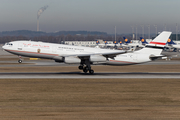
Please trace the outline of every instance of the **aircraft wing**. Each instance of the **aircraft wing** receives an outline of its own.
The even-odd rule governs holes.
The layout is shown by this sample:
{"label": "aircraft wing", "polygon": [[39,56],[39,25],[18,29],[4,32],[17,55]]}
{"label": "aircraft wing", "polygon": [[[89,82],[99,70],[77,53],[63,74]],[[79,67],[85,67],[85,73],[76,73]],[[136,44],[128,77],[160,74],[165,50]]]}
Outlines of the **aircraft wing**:
{"label": "aircraft wing", "polygon": [[126,51],[116,51],[112,52],[101,53],[87,54],[77,54],[65,56],[62,57],[71,57],[69,56],[74,57],[72,56],[77,57],[81,59],[88,59],[91,57],[89,56],[94,56],[94,55],[98,56],[102,56],[108,58],[112,58],[116,57],[116,55],[127,53]]}
{"label": "aircraft wing", "polygon": [[118,51],[120,52],[115,52],[105,53],[101,55],[105,57],[107,58],[111,58],[116,57],[116,55],[127,53],[127,51]]}

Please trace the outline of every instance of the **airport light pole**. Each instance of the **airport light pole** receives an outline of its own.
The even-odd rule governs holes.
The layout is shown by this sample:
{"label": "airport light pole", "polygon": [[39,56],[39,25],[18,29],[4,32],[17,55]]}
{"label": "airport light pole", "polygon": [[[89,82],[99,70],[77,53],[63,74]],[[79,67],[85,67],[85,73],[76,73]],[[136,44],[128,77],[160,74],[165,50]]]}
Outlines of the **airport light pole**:
{"label": "airport light pole", "polygon": [[115,42],[116,40],[116,25],[115,27]]}
{"label": "airport light pole", "polygon": [[150,25],[148,25],[148,39],[150,39]]}
{"label": "airport light pole", "polygon": [[166,24],[164,24],[164,31],[166,31]]}
{"label": "airport light pole", "polygon": [[141,25],[142,29],[142,36],[144,39],[144,25]]}
{"label": "airport light pole", "polygon": [[136,41],[137,39],[137,24],[136,26]]}
{"label": "airport light pole", "polygon": [[132,40],[134,40],[134,26],[131,26],[132,30]]}
{"label": "airport light pole", "polygon": [[154,26],[156,30],[156,33],[155,33],[157,37],[157,25],[155,24]]}
{"label": "airport light pole", "polygon": [[177,36],[178,30],[178,24],[176,22],[176,42],[178,39],[178,34]]}

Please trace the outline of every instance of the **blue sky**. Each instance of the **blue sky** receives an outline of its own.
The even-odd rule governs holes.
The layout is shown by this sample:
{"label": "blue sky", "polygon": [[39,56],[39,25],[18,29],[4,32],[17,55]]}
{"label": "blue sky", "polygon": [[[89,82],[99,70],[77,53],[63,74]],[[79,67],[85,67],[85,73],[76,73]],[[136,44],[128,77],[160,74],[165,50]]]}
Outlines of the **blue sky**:
{"label": "blue sky", "polygon": [[166,25],[166,30],[170,30],[175,32],[176,22],[180,27],[180,19],[179,10],[180,0],[0,0],[0,17],[0,31],[25,30],[36,30],[37,18],[37,13],[40,8],[46,5],[50,6],[40,15],[40,30],[47,32],[52,32],[65,30],[67,31],[71,30],[75,31],[79,30],[96,31],[100,31],[110,33],[114,33],[114,25],[117,29],[117,33],[131,33],[132,31],[131,26],[137,26],[138,33],[142,33],[142,29],[140,25],[144,25],[144,30],[146,34],[148,31],[147,25],[149,24],[151,27],[151,33],[155,33],[155,29],[154,25],[157,24],[158,31],[162,31]]}

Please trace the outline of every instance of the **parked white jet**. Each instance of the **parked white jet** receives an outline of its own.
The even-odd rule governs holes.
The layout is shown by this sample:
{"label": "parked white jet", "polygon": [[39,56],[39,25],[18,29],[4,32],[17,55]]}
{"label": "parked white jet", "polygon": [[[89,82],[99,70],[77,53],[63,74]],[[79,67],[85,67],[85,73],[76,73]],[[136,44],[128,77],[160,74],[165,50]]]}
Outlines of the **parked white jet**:
{"label": "parked white jet", "polygon": [[[91,64],[96,63],[102,63],[110,65],[128,65],[149,62],[163,56],[161,53],[168,39],[171,34],[171,32],[164,31],[151,42],[144,47],[143,49],[136,51],[132,53],[125,53],[125,51],[94,48],[84,47],[78,46],[74,46],[58,44],[40,42],[28,41],[15,41],[7,43],[2,48],[6,51],[16,55],[21,56],[40,58],[52,59],[56,61],[57,62],[64,62],[68,64],[74,64],[76,63],[80,64],[79,69],[83,70],[85,73],[89,71],[90,74],[93,74],[94,72],[91,68]],[[20,58],[19,62],[21,63],[22,61]]]}
{"label": "parked white jet", "polygon": [[167,47],[170,47],[168,46],[179,49],[180,48],[180,44],[175,43],[173,40],[169,39],[168,39],[167,43]]}
{"label": "parked white jet", "polygon": [[[140,42],[136,43],[137,42],[134,43],[130,41],[132,40],[129,40],[125,37],[123,37],[125,42],[124,45],[127,47],[145,47],[144,41],[146,41],[142,38],[140,38],[140,41],[138,40]],[[134,40],[133,39],[133,41],[134,41]],[[137,40],[136,39],[136,41],[137,41]]]}

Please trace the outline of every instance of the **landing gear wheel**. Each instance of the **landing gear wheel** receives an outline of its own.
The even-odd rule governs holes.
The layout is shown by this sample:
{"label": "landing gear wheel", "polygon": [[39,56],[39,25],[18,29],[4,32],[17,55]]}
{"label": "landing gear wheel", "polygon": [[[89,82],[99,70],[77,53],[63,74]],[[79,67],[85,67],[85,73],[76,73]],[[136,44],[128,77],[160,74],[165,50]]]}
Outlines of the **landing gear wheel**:
{"label": "landing gear wheel", "polygon": [[94,74],[94,70],[89,70],[90,75],[91,74]]}
{"label": "landing gear wheel", "polygon": [[[91,64],[92,64],[89,59],[85,58],[84,58],[80,60],[82,61],[81,62],[79,68],[81,71],[82,69],[84,73],[90,72],[88,73],[90,74],[94,74],[94,70],[91,69]],[[84,68],[84,66],[85,66],[85,67]]]}
{"label": "landing gear wheel", "polygon": [[83,70],[83,66],[79,66],[79,69],[82,70]]}
{"label": "landing gear wheel", "polygon": [[87,73],[88,72],[88,68],[86,67],[84,67],[83,70],[84,73]]}
{"label": "landing gear wheel", "polygon": [[18,60],[19,63],[22,63],[22,60]]}

